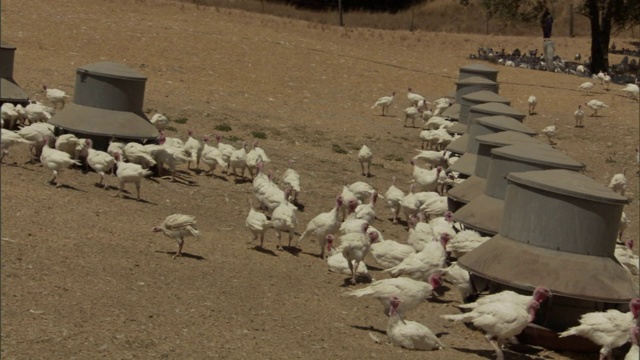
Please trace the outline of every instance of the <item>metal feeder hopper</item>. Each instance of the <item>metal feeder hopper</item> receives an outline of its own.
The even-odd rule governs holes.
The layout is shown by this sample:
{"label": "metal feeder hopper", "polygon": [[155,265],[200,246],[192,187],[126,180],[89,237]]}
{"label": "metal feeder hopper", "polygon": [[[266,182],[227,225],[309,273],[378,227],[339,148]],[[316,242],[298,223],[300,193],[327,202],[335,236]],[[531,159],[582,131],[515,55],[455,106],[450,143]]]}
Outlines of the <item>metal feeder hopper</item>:
{"label": "metal feeder hopper", "polygon": [[503,220],[498,234],[460,258],[457,264],[475,276],[487,279],[496,290],[513,289],[530,294],[536,286],[547,286],[555,296],[542,303],[535,320],[523,333],[521,338],[534,334],[528,341],[552,349],[585,349],[575,343],[580,340],[575,337],[557,338],[557,333],[577,324],[580,316],[588,312],[603,311],[614,308],[627,312],[630,299],[637,296],[638,291],[637,280],[613,257],[620,218],[627,199],[582,173],[563,169],[509,173],[504,204]]}
{"label": "metal feeder hopper", "polygon": [[519,121],[511,117],[500,115],[495,116],[489,116],[474,118],[470,120],[470,124],[468,136],[467,148],[465,152],[448,170],[460,173],[459,177],[466,178],[470,177],[473,173],[476,165],[477,157],[479,146],[476,136],[490,134],[505,131],[511,131],[520,132],[530,136],[536,135],[536,131],[523,124]]}
{"label": "metal feeder hopper", "polygon": [[25,106],[29,103],[29,98],[25,92],[17,83],[14,79],[13,74],[15,54],[16,47],[5,42],[0,42],[0,103],[4,103],[9,102],[15,105],[20,104]]}
{"label": "metal feeder hopper", "polygon": [[454,212],[474,199],[484,193],[489,166],[491,159],[491,150],[500,147],[518,144],[532,144],[550,147],[550,146],[538,139],[520,132],[510,131],[503,131],[497,133],[477,136],[475,140],[479,143],[477,157],[473,175],[447,192],[448,202],[448,210]]}
{"label": "metal feeder hopper", "polygon": [[[497,83],[498,70],[492,67],[482,64],[471,64],[459,68],[459,80],[464,80],[471,77],[478,77],[483,78]],[[443,117],[453,120],[458,121],[461,109],[458,98],[456,98],[456,102],[442,113]],[[451,97],[456,97],[458,86]]]}
{"label": "metal feeder hopper", "polygon": [[525,143],[490,149],[492,154],[486,175],[485,187],[482,193],[454,213],[454,219],[479,232],[486,236],[496,235],[499,231],[503,216],[504,202],[507,185],[506,177],[509,173],[553,169],[565,169],[573,171],[583,170],[585,166],[562,152],[543,143],[539,144]]}
{"label": "metal feeder hopper", "polygon": [[472,106],[491,102],[502,103],[506,105],[511,105],[511,101],[509,99],[487,90],[483,90],[481,91],[475,92],[462,96],[460,102],[460,110],[458,122],[447,129],[450,134],[464,134],[467,130],[469,121],[468,120],[470,109]]}
{"label": "metal feeder hopper", "polygon": [[[479,117],[488,116],[502,115],[513,118],[521,122],[522,122],[527,115],[508,105],[501,103],[492,102],[490,103],[485,103],[471,106],[469,110],[469,116],[467,117],[468,127],[465,134],[453,141],[447,146],[446,150],[459,154],[464,154],[467,150],[467,144],[469,140],[469,127],[471,123],[471,120]],[[507,131],[511,129],[503,129]]]}
{"label": "metal feeder hopper", "polygon": [[143,142],[156,139],[159,135],[158,131],[150,122],[143,112],[143,108],[145,85],[147,78],[136,71],[122,64],[111,62],[99,62],[79,67],[76,71],[76,78],[73,103],[67,105],[58,113],[51,118],[49,123],[61,128],[67,132],[92,138],[95,149],[106,150],[109,140],[112,138]]}

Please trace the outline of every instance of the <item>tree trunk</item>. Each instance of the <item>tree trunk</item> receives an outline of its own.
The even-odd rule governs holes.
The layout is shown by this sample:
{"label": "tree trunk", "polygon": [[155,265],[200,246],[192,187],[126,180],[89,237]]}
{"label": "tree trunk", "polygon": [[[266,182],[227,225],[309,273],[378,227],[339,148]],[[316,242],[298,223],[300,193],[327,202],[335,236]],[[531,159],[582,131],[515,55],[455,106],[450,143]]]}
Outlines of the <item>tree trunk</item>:
{"label": "tree trunk", "polygon": [[597,0],[588,0],[587,3],[591,27],[591,35],[592,39],[591,44],[591,64],[590,69],[592,73],[604,72],[608,71],[608,50],[610,38],[611,26],[611,16],[610,9],[600,9]]}

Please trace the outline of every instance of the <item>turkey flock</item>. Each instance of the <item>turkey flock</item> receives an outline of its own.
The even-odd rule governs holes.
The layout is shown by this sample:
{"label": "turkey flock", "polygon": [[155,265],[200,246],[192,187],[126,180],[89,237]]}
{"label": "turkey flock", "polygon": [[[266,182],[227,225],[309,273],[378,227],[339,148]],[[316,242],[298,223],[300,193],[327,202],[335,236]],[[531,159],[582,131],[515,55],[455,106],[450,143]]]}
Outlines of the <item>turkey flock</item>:
{"label": "turkey flock", "polygon": [[[413,180],[407,190],[398,186],[395,176],[387,189],[377,189],[364,180],[372,176],[371,166],[375,153],[375,144],[363,144],[356,154],[363,180],[344,183],[333,192],[332,205],[303,224],[297,218],[304,192],[302,186],[304,178],[296,170],[294,161],[289,159],[287,169],[276,179],[267,168],[271,160],[257,140],[243,142],[239,148],[223,142],[220,134],[197,136],[190,129],[186,139],[165,136],[169,120],[164,114],[156,114],[150,119],[160,133],[156,143],[120,142],[112,138],[106,151],[94,150],[92,140],[69,134],[55,135],[56,129],[46,122],[59,108],[63,108],[68,97],[65,92],[42,85],[51,106],[36,101],[25,107],[5,103],[2,107],[2,161],[10,156],[9,149],[20,144],[28,146],[32,163],[38,163],[51,172],[50,184],[57,187],[70,186],[73,178],[66,174],[70,167],[94,171],[99,185],[108,191],[111,181],[118,185],[113,197],[122,196],[127,185],[135,187],[135,198],[142,201],[141,188],[146,178],[155,177],[174,182],[181,181],[177,170],[178,166],[197,171],[204,165],[204,174],[213,177],[230,177],[251,183],[251,196],[248,200],[245,225],[258,249],[265,249],[270,234],[275,232],[277,251],[307,246],[314,247],[319,259],[326,262],[328,271],[346,275],[345,285],[362,287],[344,292],[345,296],[373,298],[381,303],[384,316],[388,318],[386,333],[390,344],[412,350],[447,350],[446,338],[436,336],[427,325],[409,319],[412,311],[430,301],[438,301],[446,284],[456,292],[460,313],[443,316],[447,320],[469,323],[482,332],[499,359],[504,359],[503,349],[533,321],[541,304],[554,295],[542,284],[535,284],[530,296],[507,291],[477,297],[479,293],[489,290],[487,284],[472,283],[468,272],[457,266],[456,260],[489,239],[455,221],[447,203],[447,191],[464,180],[448,169],[459,158],[445,149],[457,136],[446,131],[453,122],[442,114],[453,102],[445,97],[430,101],[408,87],[403,122],[404,126],[419,127],[414,140],[421,145],[410,161],[412,169],[407,175]],[[640,299],[633,299],[626,314],[615,310],[585,314],[578,325],[564,332],[561,336],[576,335],[585,337],[602,347],[601,359],[611,357],[611,350],[632,341],[632,350],[637,352]],[[185,214],[173,214],[151,229],[176,241],[178,248],[172,258],[180,257],[187,237],[200,236],[195,217]],[[633,241],[627,241],[616,248],[616,257],[634,274],[638,275],[638,258],[632,251]],[[392,225],[405,228],[404,239],[387,239],[375,226],[384,219],[383,212],[389,212]],[[381,116],[387,116],[396,98],[396,91],[373,102],[372,109],[379,108]],[[613,176],[608,187],[624,195],[626,187],[625,172]],[[374,279],[366,264],[369,256],[381,270],[378,274],[384,279]],[[555,124],[540,131],[552,144],[558,130]],[[538,99],[532,95],[527,100],[529,115],[535,115]],[[585,104],[595,112],[608,107],[593,100]],[[575,111],[576,126],[582,126],[582,105]],[[627,221],[623,214],[620,229],[620,242]],[[579,88],[587,92],[589,86],[582,84]],[[287,238],[286,245],[282,242],[283,232]]]}

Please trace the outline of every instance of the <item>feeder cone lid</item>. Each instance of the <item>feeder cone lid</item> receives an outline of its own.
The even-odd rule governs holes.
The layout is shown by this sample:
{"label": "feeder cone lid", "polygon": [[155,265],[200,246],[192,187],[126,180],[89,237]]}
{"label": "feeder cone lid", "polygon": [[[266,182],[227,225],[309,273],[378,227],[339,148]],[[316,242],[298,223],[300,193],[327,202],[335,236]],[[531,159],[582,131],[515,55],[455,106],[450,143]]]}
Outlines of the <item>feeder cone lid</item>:
{"label": "feeder cone lid", "polygon": [[468,176],[469,177],[473,175],[475,170],[477,159],[477,154],[469,153],[471,152],[466,152],[450,167],[446,170],[460,173]]}
{"label": "feeder cone lid", "polygon": [[504,200],[499,199],[492,197],[486,195],[482,192],[465,205],[456,211],[453,215],[454,220],[462,223],[466,226],[485,234],[494,235],[498,234],[502,221],[504,206]]}
{"label": "feeder cone lid", "polygon": [[479,117],[474,120],[479,124],[504,131],[514,131],[523,133],[532,136],[537,134],[537,131],[523,124],[519,121],[514,118],[508,116],[500,115],[490,116]]}
{"label": "feeder cone lid", "polygon": [[139,114],[132,112],[111,110],[81,105],[74,103],[68,103],[65,107],[50,119],[49,123],[69,131],[81,133],[96,136],[107,136],[126,139],[155,139],[159,136],[159,132],[155,127],[143,114]]}
{"label": "feeder cone lid", "polygon": [[555,169],[551,170],[539,171],[518,172],[510,173],[507,177],[508,181],[527,186],[560,194],[585,199],[591,201],[614,204],[628,204],[628,199],[600,183],[578,172],[562,169]]}
{"label": "feeder cone lid", "polygon": [[456,84],[471,85],[497,85],[497,82],[491,80],[483,77],[477,76],[471,76],[455,82]]}
{"label": "feeder cone lid", "polygon": [[553,294],[567,297],[613,303],[626,303],[637,296],[638,290],[637,282],[624,267],[612,258],[569,253],[530,245],[509,239],[499,234],[458,259],[458,265],[464,269],[487,279],[514,287],[527,290],[540,286],[548,287]]}
{"label": "feeder cone lid", "polygon": [[524,119],[527,115],[508,105],[501,103],[491,102],[493,103],[486,103],[475,105],[470,108],[470,112],[474,112],[487,115],[501,115],[514,118],[519,120]]}
{"label": "feeder cone lid", "polygon": [[467,131],[468,125],[460,123],[455,123],[447,128],[447,132],[450,134],[465,134]]}
{"label": "feeder cone lid", "polygon": [[471,64],[460,67],[460,70],[467,70],[475,72],[476,72],[497,73],[498,71],[496,68],[479,63],[474,63],[476,64]]}
{"label": "feeder cone lid", "polygon": [[462,154],[466,153],[466,151],[468,144],[469,138],[468,134],[463,134],[462,136],[452,141],[446,148],[446,150],[457,154]]}
{"label": "feeder cone lid", "polygon": [[117,78],[138,81],[146,81],[148,78],[137,71],[121,63],[111,62],[106,61],[104,62],[99,62],[86,65],[77,68],[77,73],[84,73],[94,75],[103,76],[111,78]]}
{"label": "feeder cone lid", "polygon": [[457,120],[458,120],[460,111],[460,104],[458,104],[454,103],[442,112],[442,116],[446,118]]}
{"label": "feeder cone lid", "polygon": [[470,102],[479,103],[484,103],[493,102],[504,103],[508,105],[511,103],[509,99],[498,94],[494,92],[486,90],[482,90],[476,92],[470,93],[462,96],[461,98]]}
{"label": "feeder cone lid", "polygon": [[0,78],[0,102],[21,103],[27,103],[30,99],[23,89],[10,79]]}
{"label": "feeder cone lid", "polygon": [[[474,175],[464,180],[463,182],[449,190],[446,196],[458,202],[464,203],[468,203],[483,194],[486,183],[486,179]],[[454,215],[455,218],[455,212]]]}
{"label": "feeder cone lid", "polygon": [[538,139],[528,135],[522,132],[508,130],[496,133],[476,136],[476,139],[479,143],[499,147],[523,143],[534,143],[540,145],[547,145]]}

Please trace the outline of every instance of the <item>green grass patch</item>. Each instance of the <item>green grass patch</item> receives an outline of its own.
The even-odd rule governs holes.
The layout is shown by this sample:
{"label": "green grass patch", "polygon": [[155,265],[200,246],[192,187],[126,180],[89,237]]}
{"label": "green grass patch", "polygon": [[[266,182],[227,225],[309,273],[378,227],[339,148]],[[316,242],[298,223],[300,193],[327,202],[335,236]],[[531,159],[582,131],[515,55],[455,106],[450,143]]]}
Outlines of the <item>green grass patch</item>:
{"label": "green grass patch", "polygon": [[251,134],[254,138],[263,139],[267,139],[267,136],[265,132],[261,131],[252,131]]}
{"label": "green grass patch", "polygon": [[333,151],[340,154],[346,154],[349,152],[343,148],[338,144],[333,144],[332,147]]}
{"label": "green grass patch", "polygon": [[242,141],[242,139],[236,136],[232,135],[224,138],[226,139],[230,142],[235,142]]}
{"label": "green grass patch", "polygon": [[220,131],[224,132],[228,132],[232,130],[231,126],[227,123],[223,123],[215,126],[214,129]]}
{"label": "green grass patch", "polygon": [[182,117],[178,117],[180,118],[177,118],[173,120],[171,120],[179,124],[186,124],[188,122],[188,118]]}
{"label": "green grass patch", "polygon": [[165,130],[173,132],[175,132],[178,130],[175,127],[171,126],[167,126],[165,129]]}

